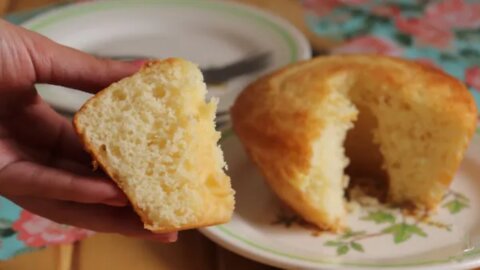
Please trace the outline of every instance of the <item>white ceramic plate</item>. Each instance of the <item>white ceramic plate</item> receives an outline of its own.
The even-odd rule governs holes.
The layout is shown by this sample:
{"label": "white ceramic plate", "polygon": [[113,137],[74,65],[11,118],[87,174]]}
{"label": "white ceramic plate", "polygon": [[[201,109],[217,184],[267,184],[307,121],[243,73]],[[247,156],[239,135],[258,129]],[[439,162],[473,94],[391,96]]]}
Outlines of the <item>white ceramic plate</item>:
{"label": "white ceramic plate", "polygon": [[[480,236],[480,137],[475,138],[452,186],[452,192],[446,197],[438,214],[432,217],[430,223],[416,221],[409,217],[404,217],[395,209],[360,209],[348,218],[354,235],[312,234],[311,230],[297,224],[296,219],[291,216],[283,217],[281,224],[274,224],[282,210],[276,198],[265,184],[257,169],[251,164],[237,138],[232,134],[222,142],[229,168],[237,194],[237,209],[231,222],[223,225],[201,229],[204,234],[226,248],[252,259],[283,268],[298,269],[374,269],[397,268],[424,269],[465,269],[480,265],[480,251],[477,247]],[[273,55],[273,60],[265,72],[310,56],[310,49],[304,37],[283,20],[253,9],[229,3],[195,0],[143,1],[106,1],[82,4],[59,9],[48,13],[28,22],[24,25],[49,37],[58,42],[83,50],[100,54],[148,54],[154,57],[177,56],[188,58],[202,65],[221,65],[245,56],[252,51],[268,49]],[[90,95],[73,90],[43,85],[38,87],[40,94],[52,105],[62,110],[75,111]],[[210,89],[210,94],[220,96],[220,109],[228,109],[238,92],[260,73],[238,78],[221,87]]]}
{"label": "white ceramic plate", "polygon": [[[253,52],[268,51],[272,56],[269,66],[261,72],[236,78],[223,85],[209,89],[209,95],[220,96],[219,110],[228,109],[238,93],[250,81],[261,74],[298,60],[309,58],[311,53],[308,42],[300,32],[282,19],[249,7],[224,1],[184,0],[113,0],[78,4],[57,9],[35,18],[22,25],[47,36],[55,41],[84,51],[101,55],[137,55],[162,58],[169,57],[182,57],[197,63],[202,67],[224,65],[247,56]],[[76,111],[91,95],[83,92],[49,85],[37,85],[40,95],[55,108],[65,111]]]}
{"label": "white ceramic plate", "polygon": [[229,249],[244,256],[275,266],[290,269],[470,269],[480,265],[480,129],[479,129],[456,176],[450,192],[444,199],[438,212],[427,220],[419,221],[412,217],[402,215],[398,209],[381,208],[377,207],[359,208],[349,216],[348,221],[351,232],[340,235],[325,233],[319,234],[299,222],[295,216],[284,211],[274,195],[270,191],[259,172],[247,157],[236,136],[231,134],[224,136],[222,143],[236,195],[237,204],[235,213],[231,222],[223,225],[202,229],[204,234]]}

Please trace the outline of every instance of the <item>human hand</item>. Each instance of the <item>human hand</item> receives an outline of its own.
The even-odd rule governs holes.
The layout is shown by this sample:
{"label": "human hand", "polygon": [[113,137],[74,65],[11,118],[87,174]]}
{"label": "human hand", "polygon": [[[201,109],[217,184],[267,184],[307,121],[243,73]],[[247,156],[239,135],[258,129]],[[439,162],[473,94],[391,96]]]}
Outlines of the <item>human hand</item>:
{"label": "human hand", "polygon": [[154,234],[144,229],[139,218],[128,205],[128,200],[120,189],[110,180],[98,173],[93,173],[89,165],[90,159],[83,149],[69,121],[57,113],[43,101],[34,88],[34,83],[49,83],[92,92],[99,90],[118,80],[135,72],[140,68],[142,62],[122,62],[99,59],[81,52],[58,44],[42,36],[0,20],[0,194],[28,210],[57,222],[101,232],[117,233],[153,239],[165,242],[172,242],[176,240],[177,234]]}

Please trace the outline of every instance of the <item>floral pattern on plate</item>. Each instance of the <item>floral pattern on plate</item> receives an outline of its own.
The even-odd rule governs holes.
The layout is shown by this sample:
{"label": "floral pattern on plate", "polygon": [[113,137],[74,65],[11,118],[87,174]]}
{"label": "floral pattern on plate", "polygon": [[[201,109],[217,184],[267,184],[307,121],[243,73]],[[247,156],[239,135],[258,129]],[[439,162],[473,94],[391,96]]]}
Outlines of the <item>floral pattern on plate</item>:
{"label": "floral pattern on plate", "polygon": [[[399,244],[407,241],[413,237],[419,237],[428,238],[427,230],[423,228],[429,226],[451,232],[452,228],[452,224],[436,220],[428,215],[417,213],[413,215],[410,213],[393,208],[388,208],[384,206],[375,205],[366,208],[360,220],[371,222],[374,230],[370,231],[362,230],[356,231],[349,228],[343,233],[331,239],[324,242],[324,246],[334,248],[339,256],[347,254],[352,251],[364,253],[365,249],[361,242],[373,238],[386,236],[390,236],[394,244]],[[450,190],[444,197],[441,203],[441,207],[448,211],[451,216],[459,213],[464,209],[470,207],[470,201],[466,196],[461,193]],[[271,225],[282,225],[287,228],[291,228],[294,224],[312,231],[311,236],[316,237],[322,233],[316,231],[314,226],[310,225],[304,221],[297,215],[282,208]]]}

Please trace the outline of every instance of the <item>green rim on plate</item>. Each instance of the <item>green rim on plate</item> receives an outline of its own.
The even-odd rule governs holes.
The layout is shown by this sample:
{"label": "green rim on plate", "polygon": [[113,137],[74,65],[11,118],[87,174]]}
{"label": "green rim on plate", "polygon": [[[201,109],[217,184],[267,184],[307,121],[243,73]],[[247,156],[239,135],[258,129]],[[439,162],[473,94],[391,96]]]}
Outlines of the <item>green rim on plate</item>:
{"label": "green rim on plate", "polygon": [[241,17],[247,17],[255,21],[259,24],[267,27],[271,29],[282,37],[289,48],[290,62],[295,62],[301,57],[298,55],[299,51],[294,38],[280,26],[274,22],[249,10],[236,7],[232,5],[227,5],[217,2],[186,0],[143,0],[139,1],[127,0],[120,0],[114,2],[107,1],[97,2],[93,5],[88,3],[67,6],[49,14],[49,16],[35,20],[30,23],[27,22],[24,26],[32,30],[37,31],[41,30],[51,25],[63,20],[81,16],[81,15],[93,13],[105,10],[109,10],[117,8],[122,8],[130,6],[138,6],[139,4],[168,5],[176,6],[181,5],[193,6],[199,8],[214,10]]}
{"label": "green rim on plate", "polygon": [[[374,263],[362,262],[344,261],[340,262],[336,260],[325,258],[315,258],[292,254],[281,251],[268,247],[246,238],[236,233],[229,229],[224,225],[218,225],[211,228],[211,229],[223,234],[225,234],[246,245],[270,254],[281,257],[305,262],[318,264],[318,266],[324,266],[328,265],[333,266],[346,266],[361,267],[380,268],[389,267],[393,268],[400,267],[423,266],[434,266],[440,264],[451,263],[455,262],[470,263],[466,259],[473,257],[478,257],[480,254],[480,248],[475,248],[473,249],[454,256],[449,256],[442,259],[436,259],[403,263]],[[231,130],[227,130],[222,135],[221,141],[224,141],[228,138],[230,138],[236,134]],[[478,141],[480,137],[475,135]]]}
{"label": "green rim on plate", "polygon": [[480,249],[476,249],[470,252],[466,252],[459,256],[451,256],[444,259],[422,261],[407,263],[389,264],[383,263],[381,264],[377,263],[349,262],[336,262],[333,260],[313,258],[305,257],[291,254],[280,251],[267,247],[265,247],[241,236],[229,230],[222,225],[215,226],[219,231],[228,235],[248,245],[275,255],[292,259],[299,260],[311,263],[319,263],[319,266],[328,264],[331,265],[356,266],[359,267],[373,267],[377,268],[386,267],[397,267],[420,266],[436,265],[441,263],[445,263],[452,262],[455,260],[462,260],[474,256],[480,255]]}
{"label": "green rim on plate", "polygon": [[[289,50],[289,62],[295,62],[301,60],[304,56],[299,54],[299,48],[295,38],[279,24],[246,8],[241,8],[241,5],[234,5],[217,2],[193,0],[144,0],[140,1],[128,0],[121,0],[117,1],[106,1],[91,3],[86,3],[67,6],[58,9],[38,18],[36,18],[24,24],[25,27],[35,31],[40,31],[56,23],[76,17],[101,11],[127,7],[140,4],[159,5],[174,5],[172,6],[184,5],[193,6],[197,8],[207,9],[225,13],[230,15],[248,18],[257,23],[272,30],[281,36]],[[377,264],[357,262],[336,262],[326,259],[310,258],[291,254],[283,252],[267,247],[245,238],[223,225],[208,228],[208,230],[218,232],[234,241],[238,241],[252,248],[278,257],[319,264],[318,266],[323,266],[327,265],[367,267],[394,267],[417,266],[436,265],[442,263],[452,262],[452,260],[463,260],[480,254],[480,249],[473,250],[472,252],[464,253],[458,256],[435,260],[422,261],[409,263],[389,264]],[[234,134],[229,131],[229,136]]]}

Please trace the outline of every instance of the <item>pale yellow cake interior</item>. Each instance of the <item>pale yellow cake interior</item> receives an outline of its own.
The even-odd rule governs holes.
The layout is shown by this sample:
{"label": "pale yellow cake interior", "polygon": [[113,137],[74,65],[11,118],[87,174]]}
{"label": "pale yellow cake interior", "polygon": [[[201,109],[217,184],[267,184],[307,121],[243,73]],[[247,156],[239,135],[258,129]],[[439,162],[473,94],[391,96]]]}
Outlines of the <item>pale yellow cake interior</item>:
{"label": "pale yellow cake interior", "polygon": [[139,73],[112,85],[86,104],[75,120],[75,124],[86,141],[89,149],[117,183],[126,193],[144,221],[146,228],[156,231],[165,231],[210,225],[227,222],[233,213],[234,200],[229,178],[223,170],[225,165],[221,149],[216,145],[221,135],[215,129],[214,120],[217,100],[205,102],[206,88],[199,69],[191,63],[180,59],[171,59],[148,65]]}
{"label": "pale yellow cake interior", "polygon": [[[311,146],[314,150],[311,161],[310,173],[306,176],[308,185],[304,189],[320,208],[331,221],[342,218],[345,214],[344,192],[350,178],[366,178],[375,183],[369,183],[389,189],[384,191],[388,196],[388,201],[400,205],[411,205],[419,208],[432,209],[436,206],[453,176],[451,168],[442,168],[447,164],[455,164],[469,138],[462,135],[463,130],[458,129],[455,116],[450,117],[443,112],[442,108],[426,107],[422,99],[428,97],[420,95],[413,98],[402,96],[405,92],[390,88],[372,80],[372,75],[357,73],[343,73],[329,79],[327,96],[318,107],[318,113],[323,120],[322,130]],[[382,95],[381,99],[373,97]],[[462,136],[466,140],[459,140]]]}

